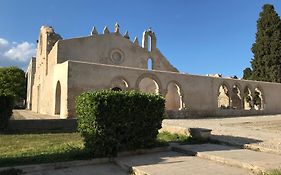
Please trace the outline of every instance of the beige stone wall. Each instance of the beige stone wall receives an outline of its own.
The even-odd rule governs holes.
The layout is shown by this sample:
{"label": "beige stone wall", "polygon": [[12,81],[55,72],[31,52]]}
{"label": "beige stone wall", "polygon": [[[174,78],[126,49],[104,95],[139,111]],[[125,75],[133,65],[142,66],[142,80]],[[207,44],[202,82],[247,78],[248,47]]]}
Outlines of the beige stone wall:
{"label": "beige stone wall", "polygon": [[[182,98],[182,102],[190,115],[216,116],[217,115],[239,115],[268,114],[280,113],[281,111],[280,105],[281,99],[281,94],[274,92],[279,92],[281,89],[281,84],[262,82],[231,79],[211,77],[184,74],[159,71],[152,71],[130,68],[126,68],[119,66],[104,65],[92,63],[90,64],[81,62],[69,61],[69,73],[68,90],[69,94],[68,103],[68,112],[70,116],[75,116],[75,105],[74,101],[75,97],[84,91],[92,90],[105,89],[111,88],[111,81],[117,77],[123,77],[122,79],[126,81],[128,85],[128,89],[134,89],[139,90],[139,84],[141,80],[147,77],[152,78],[158,84],[160,93],[165,97],[168,92],[168,86],[171,82],[175,82],[179,85]],[[253,91],[257,86],[262,90],[264,97],[264,110],[259,110],[251,109],[253,110],[235,109],[222,109],[218,107],[219,88],[223,84],[228,87],[232,87],[235,85],[243,89],[248,86]],[[230,90],[229,94],[231,97],[232,93]],[[181,104],[171,104],[175,106]]]}
{"label": "beige stone wall", "polygon": [[[32,106],[31,110],[39,113],[46,114],[50,114],[54,115],[55,96],[56,86],[57,81],[60,80],[62,84],[62,98],[66,99],[67,89],[67,68],[68,70],[67,62],[62,64],[57,64],[57,44],[55,44],[59,38],[58,36],[51,27],[42,26],[40,30],[39,38],[37,47],[36,60],[36,66],[34,77],[34,83],[29,91],[32,95]],[[62,102],[62,109],[61,116],[67,116],[66,104]]]}
{"label": "beige stone wall", "polygon": [[32,108],[32,97],[33,93],[32,92],[32,88],[34,83],[34,79],[36,68],[36,61],[35,57],[32,57],[29,64],[26,72],[27,84],[27,93],[26,104],[26,108],[31,110]]}
{"label": "beige stone wall", "polygon": [[61,63],[68,60],[88,62],[93,63],[97,63],[115,65],[145,69],[147,69],[147,63],[149,58],[151,58],[153,63],[153,69],[157,70],[176,71],[177,73],[177,69],[173,67],[159,51],[157,48],[150,52],[138,44],[133,43],[132,41],[120,35],[120,34],[111,33],[109,34],[103,34],[90,36],[86,37],[63,40],[58,42],[58,62]]}

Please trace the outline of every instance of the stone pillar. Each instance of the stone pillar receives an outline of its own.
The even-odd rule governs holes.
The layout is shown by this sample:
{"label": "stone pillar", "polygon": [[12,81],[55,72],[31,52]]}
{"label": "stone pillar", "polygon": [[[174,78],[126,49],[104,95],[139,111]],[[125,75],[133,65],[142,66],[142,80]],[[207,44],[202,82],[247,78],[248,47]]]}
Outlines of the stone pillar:
{"label": "stone pillar", "polygon": [[160,90],[159,88],[159,95],[160,95],[165,98],[168,91],[167,89],[162,89]]}

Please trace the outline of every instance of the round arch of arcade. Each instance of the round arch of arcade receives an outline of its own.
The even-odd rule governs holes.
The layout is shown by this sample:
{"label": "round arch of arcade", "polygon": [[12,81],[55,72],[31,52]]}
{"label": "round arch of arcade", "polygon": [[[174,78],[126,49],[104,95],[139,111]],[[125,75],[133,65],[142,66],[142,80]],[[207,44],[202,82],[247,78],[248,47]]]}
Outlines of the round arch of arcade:
{"label": "round arch of arcade", "polygon": [[150,73],[146,73],[139,76],[136,81],[135,88],[136,89],[138,89],[140,91],[149,93],[160,94],[162,93],[162,85],[160,81],[156,75]]}
{"label": "round arch of arcade", "polygon": [[128,82],[125,78],[121,76],[116,76],[118,77],[113,78],[110,83],[110,89],[118,91],[123,90],[128,90],[130,86]]}

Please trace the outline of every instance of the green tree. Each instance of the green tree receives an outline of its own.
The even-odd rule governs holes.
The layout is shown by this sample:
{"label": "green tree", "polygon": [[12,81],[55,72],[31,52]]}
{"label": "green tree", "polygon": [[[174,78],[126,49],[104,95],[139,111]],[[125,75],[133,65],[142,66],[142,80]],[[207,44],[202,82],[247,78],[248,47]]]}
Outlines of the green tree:
{"label": "green tree", "polygon": [[251,80],[252,78],[252,72],[251,68],[247,67],[247,68],[243,70],[243,79],[247,80]]}
{"label": "green tree", "polygon": [[274,9],[274,6],[269,4],[264,4],[262,12],[258,15],[260,16],[257,22],[257,29],[256,38],[255,42],[252,47],[252,51],[254,55],[254,57],[251,62],[252,66],[252,79],[262,81],[281,82],[281,26],[281,22],[280,18]]}
{"label": "green tree", "polygon": [[16,102],[22,100],[26,98],[26,82],[25,75],[24,71],[16,67],[1,67],[0,70],[0,94],[8,96],[13,96]]}

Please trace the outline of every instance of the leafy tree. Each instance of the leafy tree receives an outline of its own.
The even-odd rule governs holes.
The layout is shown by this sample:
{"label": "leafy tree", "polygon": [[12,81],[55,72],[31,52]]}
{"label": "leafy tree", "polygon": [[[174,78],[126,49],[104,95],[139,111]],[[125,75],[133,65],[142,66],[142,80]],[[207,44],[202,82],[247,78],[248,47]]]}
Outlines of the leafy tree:
{"label": "leafy tree", "polygon": [[24,71],[16,67],[1,67],[0,70],[0,94],[7,96],[12,96],[17,101],[21,100],[26,98],[26,84],[25,75]]}
{"label": "leafy tree", "polygon": [[247,67],[247,68],[243,70],[243,79],[250,80],[252,79],[252,72],[251,68]]}
{"label": "leafy tree", "polygon": [[[269,4],[265,4],[261,13],[260,12],[260,17],[257,22],[257,27],[256,40],[252,47],[252,51],[254,55],[254,57],[251,62],[252,66],[252,78],[255,80],[264,81],[277,82],[281,82],[281,22],[280,18],[274,9],[274,6]],[[249,70],[247,68],[246,73],[249,73]],[[251,76],[246,75],[246,78],[249,78]]]}

